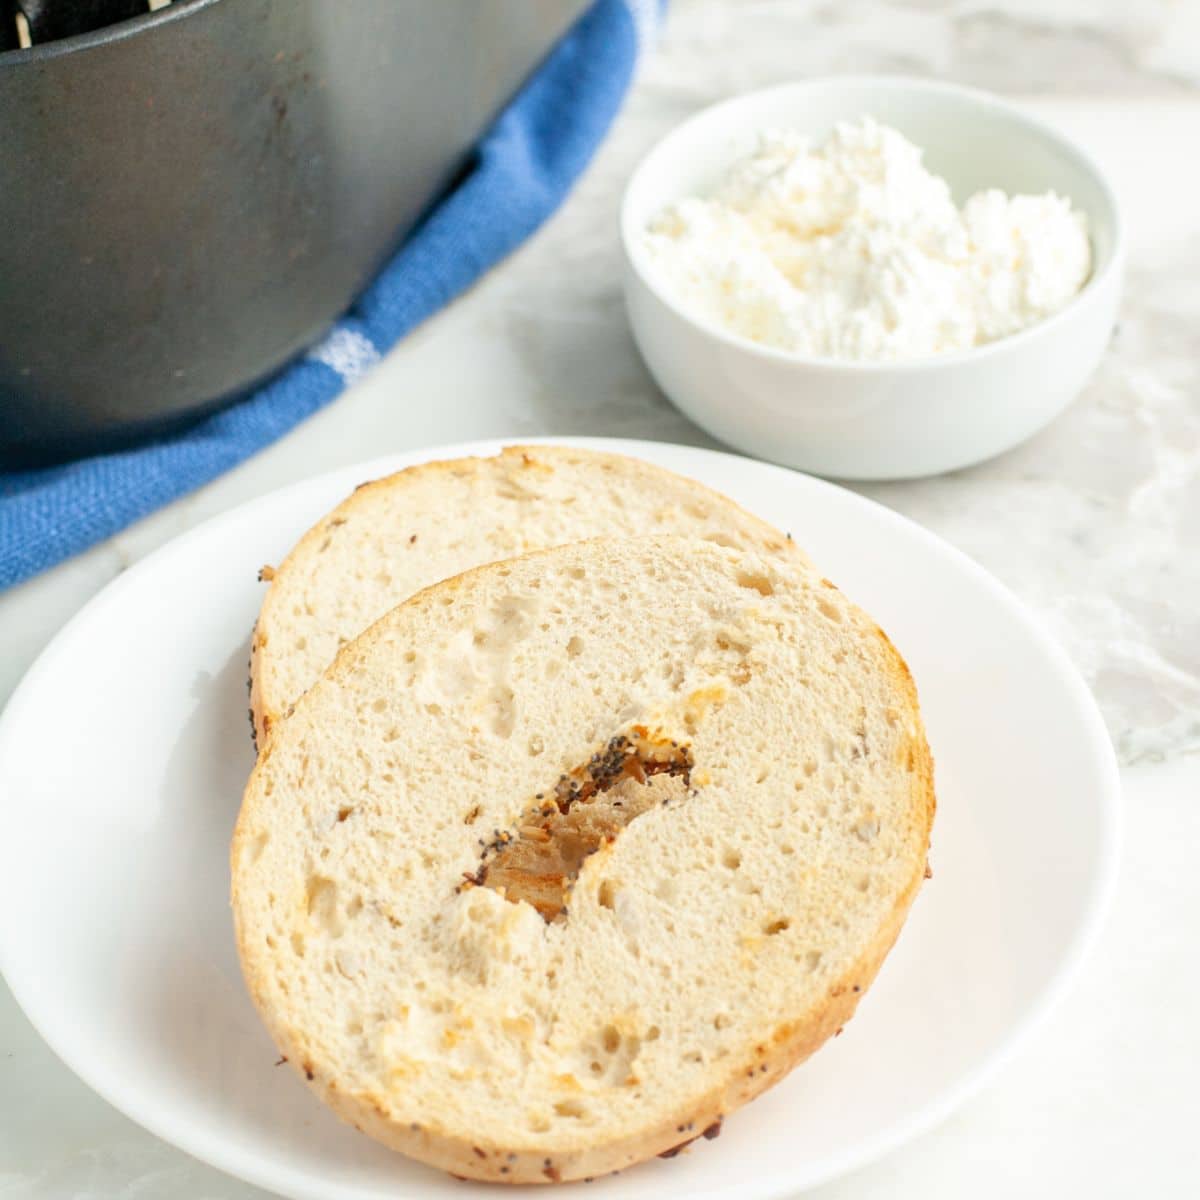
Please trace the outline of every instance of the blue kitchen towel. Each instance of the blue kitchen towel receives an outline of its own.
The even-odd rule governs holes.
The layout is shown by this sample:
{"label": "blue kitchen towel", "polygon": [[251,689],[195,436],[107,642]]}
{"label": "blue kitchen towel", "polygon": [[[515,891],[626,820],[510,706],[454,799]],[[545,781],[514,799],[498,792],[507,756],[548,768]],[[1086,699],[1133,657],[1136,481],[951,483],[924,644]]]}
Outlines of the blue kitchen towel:
{"label": "blue kitchen towel", "polygon": [[481,139],[464,180],[435,207],[325,340],[244,400],[180,434],[131,449],[46,468],[0,473],[0,589],[13,585],[106,538],[141,517],[209,481],[266,446],[333,399],[400,338],[455,297],[538,228],[558,206],[591,157],[621,104],[641,49],[653,37],[661,0],[598,0],[559,43]]}

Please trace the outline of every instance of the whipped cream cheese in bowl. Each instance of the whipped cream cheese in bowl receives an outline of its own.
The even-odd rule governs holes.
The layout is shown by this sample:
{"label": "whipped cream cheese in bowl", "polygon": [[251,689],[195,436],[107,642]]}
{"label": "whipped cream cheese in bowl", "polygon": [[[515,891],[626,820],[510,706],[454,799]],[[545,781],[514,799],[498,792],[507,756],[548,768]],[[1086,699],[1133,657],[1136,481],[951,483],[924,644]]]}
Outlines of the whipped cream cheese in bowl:
{"label": "whipped cream cheese in bowl", "polygon": [[627,305],[636,340],[653,375],[677,406],[716,436],[750,453],[822,474],[861,479],[905,478],[951,470],[1000,453],[1043,427],[1076,396],[1103,353],[1115,319],[1122,254],[1120,219],[1112,192],[1090,159],[1054,131],[986,93],[917,79],[847,78],[801,82],[737,98],[696,115],[653,148],[629,182],[622,210]]}

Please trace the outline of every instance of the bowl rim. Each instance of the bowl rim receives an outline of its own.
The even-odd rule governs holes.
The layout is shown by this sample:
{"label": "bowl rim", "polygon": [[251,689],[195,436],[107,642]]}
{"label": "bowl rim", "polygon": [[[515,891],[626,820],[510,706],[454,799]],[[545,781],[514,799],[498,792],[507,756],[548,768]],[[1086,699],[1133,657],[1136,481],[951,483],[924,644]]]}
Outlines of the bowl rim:
{"label": "bowl rim", "polygon": [[[1099,292],[1103,284],[1111,285],[1122,270],[1125,256],[1125,225],[1120,205],[1109,179],[1094,157],[1051,123],[1033,115],[1006,98],[987,90],[945,81],[898,74],[855,74],[814,76],[739,93],[699,109],[656,140],[640,158],[626,182],[619,209],[619,235],[626,263],[647,290],[681,321],[729,347],[775,363],[855,374],[926,371],[947,369],[1018,351],[1034,338],[1047,336]],[[968,349],[898,360],[860,360],[800,354],[756,341],[725,328],[709,317],[692,312],[661,285],[648,263],[639,239],[645,228],[634,228],[633,198],[644,175],[663,152],[686,133],[741,105],[775,96],[823,89],[880,85],[910,92],[924,92],[985,105],[1049,145],[1060,156],[1073,161],[1091,178],[1103,199],[1112,247],[1098,269],[1091,272],[1078,292],[1060,310],[1014,333]]]}

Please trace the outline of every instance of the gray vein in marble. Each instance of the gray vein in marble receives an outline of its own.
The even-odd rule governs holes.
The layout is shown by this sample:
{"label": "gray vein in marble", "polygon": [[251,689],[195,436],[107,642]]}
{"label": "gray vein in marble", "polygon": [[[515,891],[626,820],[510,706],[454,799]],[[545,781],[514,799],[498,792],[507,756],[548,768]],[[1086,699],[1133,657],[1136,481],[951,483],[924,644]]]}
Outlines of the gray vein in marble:
{"label": "gray vein in marble", "polygon": [[661,93],[659,103],[683,99],[689,105],[747,88],[819,73],[888,72],[928,74],[999,91],[1143,96],[1183,94],[1200,84],[1200,16],[1195,5],[1156,0],[1134,5],[1118,0],[846,0],[822,3],[812,0],[675,0],[664,43],[665,55],[647,69],[649,86]]}

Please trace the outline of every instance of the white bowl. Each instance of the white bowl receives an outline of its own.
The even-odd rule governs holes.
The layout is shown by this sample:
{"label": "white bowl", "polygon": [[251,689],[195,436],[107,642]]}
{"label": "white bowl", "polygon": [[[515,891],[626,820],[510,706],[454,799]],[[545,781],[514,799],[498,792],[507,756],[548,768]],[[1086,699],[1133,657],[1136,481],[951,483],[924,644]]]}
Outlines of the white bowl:
{"label": "white bowl", "polygon": [[[1119,299],[1124,237],[1117,202],[1100,169],[1083,151],[1051,128],[988,93],[932,81],[884,77],[842,77],[789,84],[745,95],[701,111],[658,142],[636,169],[626,189],[621,214],[626,303],[635,339],[657,383],[681,410],[720,440],[753,455],[823,475],[853,479],[896,479],[934,474],[970,465],[1009,449],[1045,426],[1076,397],[1095,368],[1110,338]],[[1055,191],[1070,198],[1090,218],[1093,270],[1082,291],[1057,314],[1017,334],[967,351],[896,363],[874,364],[803,357],[753,342],[691,312],[662,285],[645,249],[644,230],[661,208],[687,196],[710,194],[732,162],[751,151],[762,128],[794,128],[822,138],[837,122],[868,114],[896,128],[924,149],[927,167],[947,179],[959,204],[977,190],[996,186],[1010,193]]]}

